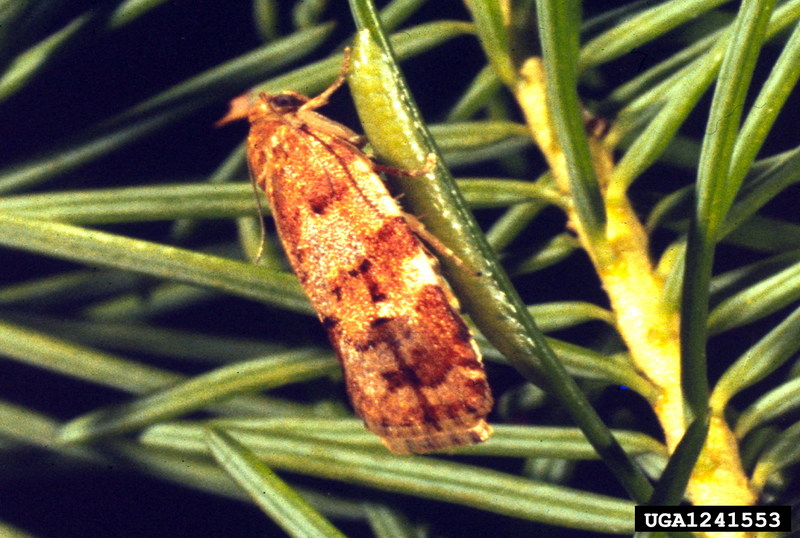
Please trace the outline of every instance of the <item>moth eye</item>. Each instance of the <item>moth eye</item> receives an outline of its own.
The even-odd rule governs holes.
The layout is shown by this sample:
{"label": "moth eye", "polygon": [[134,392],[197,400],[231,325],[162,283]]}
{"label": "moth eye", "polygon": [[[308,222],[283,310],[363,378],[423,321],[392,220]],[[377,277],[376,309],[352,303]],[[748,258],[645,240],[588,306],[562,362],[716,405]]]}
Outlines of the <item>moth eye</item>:
{"label": "moth eye", "polygon": [[299,99],[295,96],[287,94],[279,94],[272,97],[271,102],[273,109],[295,109],[299,107],[303,104],[303,101]]}

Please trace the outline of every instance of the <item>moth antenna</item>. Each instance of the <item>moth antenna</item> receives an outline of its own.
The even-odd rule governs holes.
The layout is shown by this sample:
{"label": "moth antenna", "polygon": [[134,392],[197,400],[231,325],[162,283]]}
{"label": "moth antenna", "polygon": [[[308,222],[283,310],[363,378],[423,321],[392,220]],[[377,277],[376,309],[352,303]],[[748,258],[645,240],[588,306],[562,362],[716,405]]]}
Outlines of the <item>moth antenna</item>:
{"label": "moth antenna", "polygon": [[251,170],[250,175],[250,183],[257,208],[257,215],[260,231],[260,236],[259,247],[253,262],[254,265],[258,265],[261,260],[265,250],[266,235],[267,235],[263,212],[263,204],[260,196],[258,190],[257,182],[254,175]]}

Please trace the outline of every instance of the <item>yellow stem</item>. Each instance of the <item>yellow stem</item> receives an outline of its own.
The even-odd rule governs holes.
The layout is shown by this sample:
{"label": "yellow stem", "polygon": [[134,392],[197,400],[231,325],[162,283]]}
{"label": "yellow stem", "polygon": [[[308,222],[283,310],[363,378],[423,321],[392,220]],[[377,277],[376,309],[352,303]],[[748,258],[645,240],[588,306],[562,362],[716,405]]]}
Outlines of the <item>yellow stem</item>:
{"label": "yellow stem", "polygon": [[[624,192],[607,188],[614,164],[610,150],[597,138],[589,138],[598,181],[602,188],[607,216],[607,228],[603,239],[591,238],[584,232],[573,208],[567,209],[569,225],[577,234],[581,244],[590,257],[607,294],[616,317],[616,326],[627,346],[634,364],[657,388],[657,397],[650,402],[661,424],[669,451],[673,451],[685,432],[686,422],[680,376],[679,314],[665,295],[664,281],[650,262],[647,234]],[[737,443],[725,420],[719,416],[713,416],[708,437],[689,484],[687,494],[696,505],[753,504],[756,498],[741,465]],[[566,159],[555,137],[546,103],[546,86],[543,67],[539,58],[530,58],[523,66],[515,93],[534,137],[548,162],[559,189],[568,196],[570,189]]]}

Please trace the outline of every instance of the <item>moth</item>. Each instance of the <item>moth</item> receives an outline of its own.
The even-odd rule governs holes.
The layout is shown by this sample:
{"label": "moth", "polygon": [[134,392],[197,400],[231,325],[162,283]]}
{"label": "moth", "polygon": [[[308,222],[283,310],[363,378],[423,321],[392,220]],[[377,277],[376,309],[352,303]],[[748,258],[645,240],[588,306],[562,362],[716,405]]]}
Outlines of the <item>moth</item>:
{"label": "moth", "polygon": [[459,303],[439,273],[438,264],[421,243],[395,199],[389,193],[372,159],[363,153],[364,139],[348,128],[316,112],[345,81],[346,60],[336,81],[314,99],[289,90],[276,94],[261,93],[254,105],[243,107],[241,99],[233,101],[230,112],[220,124],[247,116],[251,125],[246,147],[253,181],[266,192],[280,238],[289,261],[325,329],[341,363],[351,404],[367,426],[393,453],[421,453],[444,450],[485,441],[492,431],[485,419],[492,407],[492,398],[477,345],[459,312]]}

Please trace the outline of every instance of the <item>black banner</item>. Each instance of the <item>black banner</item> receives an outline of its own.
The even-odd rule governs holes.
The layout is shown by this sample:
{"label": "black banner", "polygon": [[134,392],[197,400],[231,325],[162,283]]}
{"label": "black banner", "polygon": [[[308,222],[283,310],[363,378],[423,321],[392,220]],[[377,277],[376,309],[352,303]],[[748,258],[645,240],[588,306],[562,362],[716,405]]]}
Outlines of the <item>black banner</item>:
{"label": "black banner", "polygon": [[635,528],[636,532],[657,531],[680,531],[691,532],[724,531],[791,531],[791,510],[789,506],[756,507],[752,506],[671,506],[663,507],[635,506]]}

